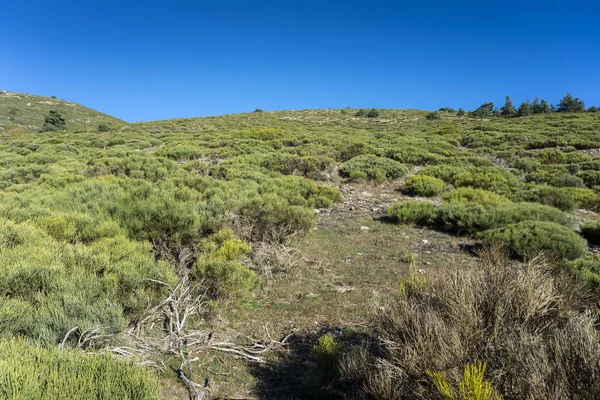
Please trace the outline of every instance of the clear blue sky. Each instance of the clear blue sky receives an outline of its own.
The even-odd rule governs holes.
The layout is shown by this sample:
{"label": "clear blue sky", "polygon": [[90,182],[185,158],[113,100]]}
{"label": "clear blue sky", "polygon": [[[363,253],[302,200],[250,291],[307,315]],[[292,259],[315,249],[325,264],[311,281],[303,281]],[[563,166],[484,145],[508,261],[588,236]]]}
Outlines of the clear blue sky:
{"label": "clear blue sky", "polygon": [[435,109],[445,106],[473,109],[485,101],[494,101],[499,107],[508,93],[515,103],[539,96],[555,104],[567,91],[584,100],[587,106],[600,104],[600,6],[597,1],[424,1],[231,1],[123,0],[21,1],[0,0],[0,89],[58,97],[83,104],[129,121],[150,120],[243,112],[255,110],[359,107]]}

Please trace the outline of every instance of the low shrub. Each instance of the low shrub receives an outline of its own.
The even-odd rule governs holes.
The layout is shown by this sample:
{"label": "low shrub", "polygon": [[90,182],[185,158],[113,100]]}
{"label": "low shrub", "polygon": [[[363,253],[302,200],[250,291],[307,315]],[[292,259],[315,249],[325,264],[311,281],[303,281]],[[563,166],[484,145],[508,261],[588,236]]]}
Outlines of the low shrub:
{"label": "low shrub", "polygon": [[507,225],[525,221],[549,221],[567,227],[572,227],[572,221],[568,215],[555,208],[534,203],[500,203],[489,205],[483,205],[475,203],[451,202],[445,203],[440,206],[435,206],[429,203],[413,202],[402,202],[391,207],[388,211],[388,215],[398,222],[405,223],[412,223],[420,225],[432,225],[449,232],[461,234],[470,234],[503,227]]}
{"label": "low shrub", "polygon": [[250,252],[250,246],[235,237],[231,230],[223,230],[201,241],[201,251],[192,269],[192,276],[203,281],[207,294],[214,298],[226,299],[239,298],[248,298],[259,283],[259,279],[255,272],[249,269],[240,262],[241,258]]}
{"label": "low shrub", "polygon": [[[345,372],[356,379],[368,398],[387,400],[396,399],[497,399],[501,396],[506,399],[546,398],[587,399],[600,398],[600,382],[596,378],[600,372],[600,337],[591,314],[584,312],[591,304],[583,289],[565,273],[540,262],[509,266],[505,255],[497,249],[488,249],[481,254],[481,262],[449,266],[420,274],[415,271],[403,279],[401,292],[385,306],[377,307],[374,322],[375,340],[352,352],[346,363]],[[441,391],[440,382],[446,382]]]}
{"label": "low shrub", "polygon": [[358,142],[354,142],[344,143],[339,146],[338,147],[339,154],[338,159],[343,162],[350,160],[354,158],[362,155],[375,154],[378,150],[373,146],[364,142]]}
{"label": "low shrub", "polygon": [[389,208],[387,212],[389,217],[394,221],[406,224],[411,224],[424,225],[428,223],[431,218],[435,215],[435,206],[431,203],[427,202],[409,201],[398,203]]}
{"label": "low shrub", "polygon": [[595,290],[600,292],[600,256],[597,254],[593,254],[567,262],[567,266],[573,271],[584,281],[589,283]]}
{"label": "low shrub", "polygon": [[595,186],[599,186],[600,184],[600,171],[592,170],[586,170],[577,173],[576,176],[582,179],[585,184],[588,188],[592,188]]}
{"label": "low shrub", "polygon": [[433,177],[425,175],[414,175],[406,180],[403,188],[405,192],[411,195],[430,197],[436,196],[442,192],[445,186],[445,184],[443,180]]}
{"label": "low shrub", "polygon": [[600,244],[600,220],[597,220],[584,223],[582,227],[582,234],[587,240],[591,242]]}
{"label": "low shrub", "polygon": [[582,238],[575,232],[567,227],[552,222],[544,221],[524,221],[522,222],[508,225],[502,228],[489,230],[483,233],[481,237],[486,244],[490,245],[494,243],[499,243],[507,248],[513,255],[523,259],[529,259],[538,256],[541,252],[554,256],[571,260],[581,257],[587,253],[588,247],[586,240]]}
{"label": "low shrub", "polygon": [[573,194],[564,188],[560,188],[549,186],[538,186],[530,191],[531,196],[530,200],[554,207],[564,211],[571,211],[576,207],[578,203]]}
{"label": "low shrub", "polygon": [[462,187],[451,191],[443,195],[443,199],[448,202],[470,202],[485,205],[496,205],[502,203],[508,203],[511,201],[504,196],[482,189],[476,189],[469,187]]}
{"label": "low shrub", "polygon": [[131,361],[120,361],[107,354],[101,355],[93,355],[77,350],[66,349],[62,351],[56,346],[47,348],[32,344],[27,344],[25,340],[14,339],[0,342],[0,398],[8,400],[28,399],[49,400],[90,399],[129,399],[133,400],[160,399],[159,386],[157,377],[147,370]]}
{"label": "low shrub", "polygon": [[340,171],[341,176],[355,180],[369,180],[381,182],[387,179],[395,179],[403,176],[408,172],[408,168],[404,165],[396,161],[386,158],[379,157],[372,155],[363,155],[354,158],[342,164]]}
{"label": "low shrub", "polygon": [[439,112],[438,111],[434,111],[428,113],[425,118],[428,120],[437,120],[441,119],[441,116]]}

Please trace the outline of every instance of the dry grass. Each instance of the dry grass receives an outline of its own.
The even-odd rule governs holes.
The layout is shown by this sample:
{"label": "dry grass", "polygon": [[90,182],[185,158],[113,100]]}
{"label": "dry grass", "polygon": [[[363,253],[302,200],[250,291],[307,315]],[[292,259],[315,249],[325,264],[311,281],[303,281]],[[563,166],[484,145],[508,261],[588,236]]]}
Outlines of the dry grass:
{"label": "dry grass", "polygon": [[376,318],[376,331],[379,342],[371,353],[365,351],[349,360],[348,371],[361,381],[366,393],[377,399],[427,399],[444,398],[431,379],[431,372],[440,373],[457,387],[466,365],[478,362],[487,362],[486,379],[507,399],[592,399],[600,396],[600,337],[591,310],[597,312],[592,295],[563,272],[538,259],[526,264],[510,265],[506,256],[499,248],[483,251],[480,264],[442,269],[432,274],[412,274],[403,283],[401,292],[389,307],[379,309]]}

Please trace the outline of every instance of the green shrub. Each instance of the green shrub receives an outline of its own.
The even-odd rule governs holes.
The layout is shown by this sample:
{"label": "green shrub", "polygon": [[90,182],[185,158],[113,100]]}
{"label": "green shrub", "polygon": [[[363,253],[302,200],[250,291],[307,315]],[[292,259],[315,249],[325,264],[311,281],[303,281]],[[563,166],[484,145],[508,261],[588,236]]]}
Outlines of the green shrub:
{"label": "green shrub", "polygon": [[577,173],[576,176],[582,179],[585,184],[588,188],[592,188],[595,186],[599,186],[600,184],[600,171],[592,170],[586,170]]}
{"label": "green shrub", "polygon": [[425,175],[434,177],[442,180],[447,183],[452,183],[456,175],[467,172],[470,168],[460,166],[450,165],[435,165],[433,166],[429,166],[423,169],[416,174],[419,175]]}
{"label": "green shrub", "polygon": [[336,375],[341,356],[341,345],[331,333],[320,336],[316,344],[312,346],[311,351],[312,355],[316,358],[320,368],[324,369],[331,375]]}
{"label": "green shrub", "polygon": [[439,112],[435,111],[431,112],[430,112],[426,115],[426,119],[429,120],[437,120],[441,119]]}
{"label": "green shrub", "polygon": [[214,298],[228,299],[249,297],[260,282],[256,273],[240,263],[241,258],[250,252],[250,246],[235,237],[231,230],[222,230],[202,241],[200,254],[192,269],[192,276],[203,281],[209,295]]}
{"label": "green shrub", "polygon": [[339,160],[343,162],[350,160],[360,155],[375,154],[377,151],[375,147],[369,144],[362,142],[351,142],[349,143],[344,143],[338,147],[339,151]]}
{"label": "green shrub", "polygon": [[445,184],[443,180],[433,177],[425,175],[414,175],[406,180],[404,186],[404,190],[408,193],[412,195],[422,196],[429,197],[435,196],[439,194],[444,190]]}
{"label": "green shrub", "polygon": [[427,202],[409,201],[398,203],[389,208],[387,212],[389,217],[394,221],[406,224],[411,224],[424,225],[428,223],[431,218],[435,215],[435,206],[431,203]]}
{"label": "green shrub", "polygon": [[600,256],[597,254],[593,254],[571,261],[567,262],[567,266],[582,278],[586,282],[592,285],[596,290],[600,291]]}
{"label": "green shrub", "polygon": [[588,247],[586,240],[582,238],[570,228],[552,222],[544,221],[524,221],[519,223],[509,225],[505,227],[484,232],[481,237],[487,245],[498,243],[504,246],[514,255],[524,259],[530,259],[538,255],[543,252],[551,255],[571,260],[581,257],[587,253]]}
{"label": "green shrub", "polygon": [[593,221],[587,222],[582,226],[582,234],[587,240],[591,242],[600,244],[600,220]]}
{"label": "green shrub", "polygon": [[1,340],[0,345],[0,398],[8,400],[27,399],[52,400],[85,399],[160,399],[158,379],[142,367],[137,366],[132,362],[120,361],[108,355],[94,355],[75,350],[66,349],[62,351],[56,346],[45,348],[38,345],[28,344],[23,340]]}
{"label": "green shrub", "polygon": [[571,192],[563,188],[558,188],[550,186],[539,186],[531,190],[531,200],[547,205],[552,206],[564,211],[572,211],[577,205],[577,201]]}
{"label": "green shrub", "polygon": [[379,111],[373,108],[372,108],[366,113],[366,117],[369,118],[375,118],[379,117],[380,113]]}
{"label": "green shrub", "polygon": [[421,165],[438,160],[440,156],[425,149],[420,148],[413,146],[402,146],[404,147],[388,149],[386,152],[387,157],[402,163],[410,164]]}
{"label": "green shrub", "polygon": [[568,193],[571,194],[575,200],[576,204],[576,207],[591,210],[598,210],[600,207],[600,196],[594,191],[590,189],[586,188],[576,188],[571,187],[563,189]]}
{"label": "green shrub", "polygon": [[341,176],[356,180],[365,179],[381,182],[387,179],[395,179],[403,176],[408,172],[408,168],[404,165],[396,161],[386,158],[379,157],[372,155],[363,155],[354,158],[342,164],[340,171]]}
{"label": "green shrub", "polygon": [[101,132],[109,132],[111,128],[110,127],[110,126],[104,123],[100,123],[98,126],[98,131]]}
{"label": "green shrub", "polygon": [[469,187],[461,187],[443,195],[443,200],[450,202],[470,202],[485,205],[496,205],[502,203],[508,203],[511,201],[504,196],[482,189],[476,189]]}
{"label": "green shrub", "polygon": [[375,118],[379,116],[379,111],[373,108],[372,108],[369,110],[361,109],[356,112],[355,115],[356,116],[360,117]]}

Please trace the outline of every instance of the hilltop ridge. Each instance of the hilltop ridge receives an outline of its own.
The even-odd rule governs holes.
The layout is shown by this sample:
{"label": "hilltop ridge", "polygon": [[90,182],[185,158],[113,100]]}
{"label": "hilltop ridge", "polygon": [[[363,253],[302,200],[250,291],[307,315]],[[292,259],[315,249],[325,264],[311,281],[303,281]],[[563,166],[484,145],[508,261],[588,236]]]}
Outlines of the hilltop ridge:
{"label": "hilltop ridge", "polygon": [[31,132],[40,130],[44,122],[44,118],[50,110],[58,110],[65,117],[67,126],[70,129],[79,127],[88,128],[96,128],[100,123],[109,124],[122,124],[126,122],[119,119],[84,106],[82,105],[53,97],[48,97],[0,90],[0,133],[17,129],[18,131]]}

